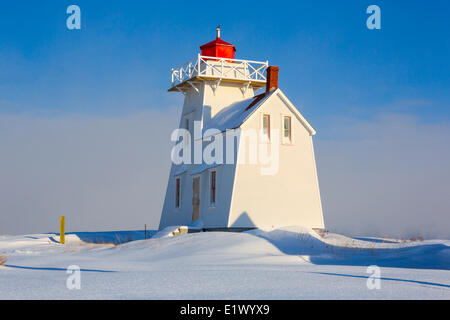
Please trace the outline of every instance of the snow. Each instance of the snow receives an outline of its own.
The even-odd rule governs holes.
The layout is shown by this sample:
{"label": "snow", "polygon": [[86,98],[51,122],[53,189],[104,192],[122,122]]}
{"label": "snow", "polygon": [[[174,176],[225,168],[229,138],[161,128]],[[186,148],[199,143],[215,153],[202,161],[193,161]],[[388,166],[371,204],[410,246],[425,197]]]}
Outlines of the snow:
{"label": "snow", "polygon": [[[153,239],[165,238],[174,236],[174,233],[178,231],[179,229],[183,227],[184,226],[169,226],[156,233],[152,238]],[[184,227],[186,228],[185,225]]]}
{"label": "snow", "polygon": [[179,176],[186,172],[187,171],[187,167],[184,163],[178,167],[173,174],[173,176]]}
{"label": "snow", "polygon": [[[0,254],[8,258],[4,266],[0,266],[0,299],[7,299],[450,299],[450,240],[401,241],[393,239],[356,238],[330,233],[318,234],[311,229],[300,227],[287,227],[271,230],[255,230],[241,233],[221,232],[203,232],[171,236],[168,229],[148,240],[143,240],[143,232],[87,233],[71,233],[66,236],[67,245],[57,244],[58,234],[41,234],[0,237]],[[65,284],[69,274],[65,271],[69,265],[78,265],[81,269],[81,290],[68,290]],[[378,265],[381,269],[381,289],[368,290],[366,283],[368,276],[367,269],[368,265]]]}
{"label": "snow", "polygon": [[203,161],[203,162],[199,164],[193,165],[192,169],[190,173],[192,175],[196,175],[201,173],[205,171],[219,166],[223,164],[214,162],[209,164]]}
{"label": "snow", "polygon": [[204,138],[210,135],[205,134],[207,130],[212,129],[216,129],[222,132],[240,127],[252,113],[256,111],[275,91],[272,91],[267,94],[265,94],[263,98],[255,103],[255,105],[250,108],[247,108],[250,104],[254,102],[257,96],[251,98],[236,102],[225,108],[217,113],[207,124],[203,131]]}
{"label": "snow", "polygon": [[189,225],[189,229],[193,230],[197,230],[201,231],[203,229],[204,225],[204,220],[201,218],[198,219],[190,224]]}

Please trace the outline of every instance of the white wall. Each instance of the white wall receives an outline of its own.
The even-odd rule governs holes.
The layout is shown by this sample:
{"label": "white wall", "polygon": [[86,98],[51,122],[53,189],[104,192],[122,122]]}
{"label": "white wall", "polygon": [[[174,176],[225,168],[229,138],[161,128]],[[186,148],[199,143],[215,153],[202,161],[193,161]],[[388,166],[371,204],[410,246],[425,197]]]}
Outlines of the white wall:
{"label": "white wall", "polygon": [[[250,98],[254,96],[254,91],[251,87],[244,92],[240,89],[244,86],[242,84],[227,82],[223,79],[217,90],[214,91],[211,85],[206,85],[204,91],[204,97],[203,102],[206,110],[210,108],[211,112],[210,119],[219,112],[219,111],[235,102],[241,101]],[[205,118],[206,118],[206,111],[205,113]],[[205,119],[206,123],[208,119]]]}
{"label": "white wall", "polygon": [[[242,84],[233,83],[222,81],[218,88],[214,92],[210,84],[205,82],[194,84],[199,90],[190,89],[185,97],[182,114],[179,123],[179,128],[184,128],[184,120],[187,116],[190,120],[191,134],[193,138],[193,120],[202,121],[203,125],[206,125],[207,121],[223,108],[235,102],[250,98],[254,96],[254,92],[251,87],[243,93],[241,90]],[[218,202],[216,208],[210,208],[209,203],[209,174],[207,170],[201,174],[200,215],[208,226],[217,227],[222,227],[226,225],[231,197],[232,188],[234,176],[234,166],[223,166],[217,170],[218,196]],[[180,208],[175,208],[175,177],[173,176],[179,166],[172,165],[169,176],[159,229],[171,225],[184,225],[192,223],[192,178],[190,172],[194,165],[188,165],[188,171],[181,176],[181,204]]]}
{"label": "white wall", "polygon": [[[260,130],[263,112],[271,115],[271,129],[281,130],[282,115],[292,115],[292,125],[293,145],[280,145],[279,150],[280,158],[278,174],[273,175],[261,175],[260,166],[248,164],[238,164],[230,216],[228,227],[248,227],[254,225],[260,227],[273,226],[301,225],[319,228],[324,227],[318,182],[311,136],[302,124],[298,121],[285,104],[276,94],[269,99],[241,126],[243,130],[251,128]],[[280,140],[270,142],[273,144],[280,143]],[[243,144],[238,151],[242,152]],[[244,142],[241,138],[240,143]]]}
{"label": "white wall", "polygon": [[201,192],[202,196],[201,203],[201,218],[203,219],[205,227],[214,228],[224,227],[227,225],[234,181],[235,173],[235,165],[222,165],[211,170],[216,170],[216,203],[214,208],[210,204],[210,169],[204,172],[201,177],[202,181],[201,186],[202,190]]}

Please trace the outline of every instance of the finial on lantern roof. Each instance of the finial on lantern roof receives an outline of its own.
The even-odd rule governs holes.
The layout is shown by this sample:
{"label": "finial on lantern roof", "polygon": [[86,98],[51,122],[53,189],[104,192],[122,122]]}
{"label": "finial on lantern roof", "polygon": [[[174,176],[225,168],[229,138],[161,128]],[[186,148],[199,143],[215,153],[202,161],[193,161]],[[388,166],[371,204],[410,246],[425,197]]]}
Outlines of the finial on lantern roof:
{"label": "finial on lantern roof", "polygon": [[216,29],[216,38],[219,39],[220,39],[220,28],[221,30],[220,24]]}

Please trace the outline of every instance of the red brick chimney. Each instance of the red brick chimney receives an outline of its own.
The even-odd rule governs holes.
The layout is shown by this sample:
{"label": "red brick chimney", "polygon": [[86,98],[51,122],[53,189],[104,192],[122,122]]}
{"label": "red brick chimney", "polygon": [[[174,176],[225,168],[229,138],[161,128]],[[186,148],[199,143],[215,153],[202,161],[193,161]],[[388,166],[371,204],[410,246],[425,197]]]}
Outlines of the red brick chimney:
{"label": "red brick chimney", "polygon": [[275,66],[269,66],[266,72],[267,77],[266,86],[266,92],[268,92],[273,89],[277,89],[278,87],[278,77],[279,67]]}

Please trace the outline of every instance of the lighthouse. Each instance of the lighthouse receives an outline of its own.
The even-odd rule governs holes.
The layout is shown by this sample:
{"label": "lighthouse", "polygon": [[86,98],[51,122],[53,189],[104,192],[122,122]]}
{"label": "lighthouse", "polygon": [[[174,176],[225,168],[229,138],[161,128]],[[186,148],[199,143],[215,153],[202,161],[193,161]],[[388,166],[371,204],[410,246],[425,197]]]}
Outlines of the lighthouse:
{"label": "lighthouse", "polygon": [[266,85],[266,81],[265,72],[268,66],[268,62],[261,62],[235,59],[235,54],[236,50],[235,46],[225,41],[220,38],[220,27],[217,27],[216,34],[216,39],[201,46],[200,45],[201,52],[195,59],[178,68],[172,70],[172,86],[168,91],[177,91],[183,93],[185,97],[183,109],[183,114],[193,113],[189,119],[191,121],[195,120],[202,121],[204,124],[220,110],[234,102],[250,98],[255,95],[255,91]]}
{"label": "lighthouse", "polygon": [[[172,152],[172,162],[159,227],[196,225],[206,230],[245,230],[258,227],[274,227],[300,225],[316,228],[324,227],[319,187],[312,138],[317,133],[278,86],[279,67],[269,65],[268,61],[259,61],[236,59],[236,46],[221,39],[221,29],[217,26],[215,39],[200,46],[200,53],[189,62],[172,70],[169,92],[177,92],[184,95],[184,102],[179,123],[179,136],[175,139],[176,145]],[[173,160],[177,157],[183,161]]]}

